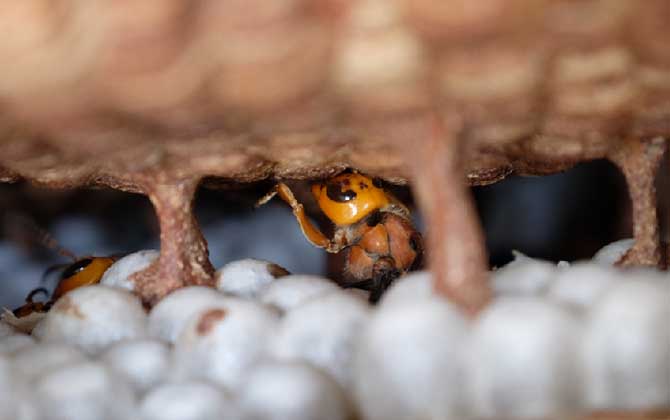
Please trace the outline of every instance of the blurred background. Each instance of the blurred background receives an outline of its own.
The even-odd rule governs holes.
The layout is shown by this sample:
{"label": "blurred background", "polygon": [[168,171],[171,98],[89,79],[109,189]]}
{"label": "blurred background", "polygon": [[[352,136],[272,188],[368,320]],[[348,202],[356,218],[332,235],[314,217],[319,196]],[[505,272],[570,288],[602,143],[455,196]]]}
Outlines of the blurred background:
{"label": "blurred background", "polygon": [[[491,266],[500,266],[512,259],[511,250],[518,250],[530,256],[554,261],[588,259],[602,246],[617,239],[631,236],[629,203],[623,178],[613,165],[603,160],[579,165],[564,173],[542,177],[512,177],[496,184],[472,189],[486,234]],[[0,214],[2,221],[0,232],[0,306],[12,308],[21,304],[29,290],[39,286],[45,270],[51,265],[69,261],[41,244],[34,230],[19,220],[31,220],[55,238],[60,245],[78,256],[114,254],[159,247],[157,221],[149,201],[143,196],[108,190],[81,190],[55,191],[36,188],[24,183],[0,184]],[[294,273],[322,274],[337,279],[342,266],[336,259],[329,262],[326,253],[313,247],[304,239],[288,207],[278,200],[256,210],[252,206],[271,184],[260,184],[251,189],[231,191],[200,189],[196,201],[196,213],[209,245],[211,259],[216,269],[230,261],[249,257],[265,259],[278,263]],[[670,181],[667,160],[658,179],[660,217],[667,233]],[[45,285],[51,289],[56,283],[58,273],[47,277]],[[415,211],[417,225],[422,232],[429,230]],[[397,194],[411,202],[409,190],[398,189]],[[316,220],[327,230],[326,222],[313,213]]]}

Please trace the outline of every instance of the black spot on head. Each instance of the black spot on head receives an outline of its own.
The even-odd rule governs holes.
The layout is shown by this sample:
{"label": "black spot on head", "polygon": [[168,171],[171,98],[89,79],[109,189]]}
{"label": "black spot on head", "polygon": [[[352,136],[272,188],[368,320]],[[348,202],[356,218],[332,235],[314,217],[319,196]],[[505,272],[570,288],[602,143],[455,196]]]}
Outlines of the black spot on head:
{"label": "black spot on head", "polygon": [[355,199],[357,195],[354,191],[349,189],[343,190],[341,184],[337,183],[329,183],[326,188],[327,196],[332,200],[338,202],[346,202]]}
{"label": "black spot on head", "polygon": [[359,187],[361,190],[365,190],[365,189],[369,188],[369,186],[366,182],[362,181],[359,182]]}
{"label": "black spot on head", "polygon": [[85,258],[80,260],[79,260],[74,263],[67,268],[61,275],[61,280],[71,277],[78,273],[88,266],[93,260],[93,258]]}

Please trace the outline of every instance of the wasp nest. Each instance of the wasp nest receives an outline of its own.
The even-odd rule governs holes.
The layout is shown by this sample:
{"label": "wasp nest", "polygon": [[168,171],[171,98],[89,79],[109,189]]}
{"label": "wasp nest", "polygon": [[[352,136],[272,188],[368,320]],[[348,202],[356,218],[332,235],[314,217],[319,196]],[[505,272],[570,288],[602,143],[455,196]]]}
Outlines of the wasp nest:
{"label": "wasp nest", "polygon": [[160,258],[133,277],[137,291],[149,305],[182,285],[214,285],[214,274],[205,243],[191,211],[194,191],[203,180],[216,183],[248,183],[269,179],[320,179],[352,167],[395,183],[411,182],[429,225],[429,258],[437,290],[474,312],[482,307],[489,297],[483,240],[465,184],[494,183],[509,174],[548,174],[588,159],[607,158],[617,164],[627,178],[633,205],[635,245],[620,259],[621,264],[662,265],[653,179],[670,134],[670,49],[666,48],[670,5],[666,0],[486,0],[337,0],[131,1],[24,0],[3,6],[0,81],[0,181],[11,182],[24,179],[49,188],[104,186],[148,195],[155,208],[162,228]]}

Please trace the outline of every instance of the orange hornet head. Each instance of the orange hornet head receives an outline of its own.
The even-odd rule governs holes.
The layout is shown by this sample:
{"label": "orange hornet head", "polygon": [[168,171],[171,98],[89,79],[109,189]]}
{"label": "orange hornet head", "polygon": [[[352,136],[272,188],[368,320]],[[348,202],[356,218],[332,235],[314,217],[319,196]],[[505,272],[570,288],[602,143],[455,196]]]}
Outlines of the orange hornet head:
{"label": "orange hornet head", "polygon": [[86,286],[98,283],[105,272],[115,261],[115,258],[103,257],[90,257],[79,260],[67,268],[63,273],[57,287],[52,296],[54,302],[67,292],[82,286]]}
{"label": "orange hornet head", "polygon": [[319,206],[325,215],[334,223],[339,226],[350,225],[357,222],[374,211],[387,206],[390,201],[383,189],[370,178],[357,173],[345,173],[332,178],[324,182],[312,184],[312,192]]}

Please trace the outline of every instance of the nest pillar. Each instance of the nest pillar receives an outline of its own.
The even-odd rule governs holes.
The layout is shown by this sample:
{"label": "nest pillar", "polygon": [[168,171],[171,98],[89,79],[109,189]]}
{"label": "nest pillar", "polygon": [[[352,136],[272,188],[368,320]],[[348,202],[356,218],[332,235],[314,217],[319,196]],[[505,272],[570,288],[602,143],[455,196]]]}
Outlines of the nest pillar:
{"label": "nest pillar", "polygon": [[465,171],[461,163],[462,142],[458,122],[445,123],[434,117],[411,122],[409,128],[395,131],[396,144],[406,157],[412,176],[412,188],[427,225],[427,252],[428,264],[433,276],[435,290],[473,315],[483,308],[492,297],[488,279],[488,267],[484,237],[473,201],[465,180]]}
{"label": "nest pillar", "polygon": [[662,138],[655,138],[648,141],[640,141],[640,139],[629,139],[624,141],[610,153],[609,158],[622,172],[626,180],[632,207],[634,246],[616,263],[621,266],[649,266],[660,267],[662,263],[659,222],[657,214],[657,208],[655,182],[656,174],[664,153],[667,148],[667,141]]}
{"label": "nest pillar", "polygon": [[189,179],[163,180],[146,183],[146,192],[155,209],[160,227],[160,258],[146,269],[133,276],[136,291],[147,305],[153,305],[170,292],[181,287],[193,285],[212,285],[214,269],[209,260],[207,245],[193,214],[193,206],[194,196],[199,183],[198,177]]}

